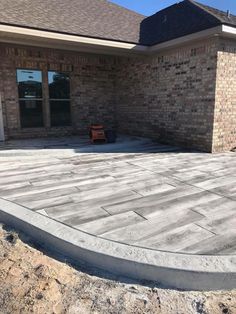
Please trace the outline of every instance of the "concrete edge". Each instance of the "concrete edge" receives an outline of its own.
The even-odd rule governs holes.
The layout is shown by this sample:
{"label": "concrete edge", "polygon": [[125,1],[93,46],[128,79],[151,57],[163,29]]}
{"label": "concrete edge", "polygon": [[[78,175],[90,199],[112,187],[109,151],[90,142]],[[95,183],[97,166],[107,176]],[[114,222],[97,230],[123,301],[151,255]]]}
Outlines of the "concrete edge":
{"label": "concrete edge", "polygon": [[146,249],[127,245],[111,241],[94,236],[72,228],[33,211],[24,207],[0,198],[0,222],[15,228],[30,236],[35,242],[39,243],[76,261],[85,262],[92,266],[117,274],[136,279],[155,281],[164,286],[178,289],[189,290],[226,290],[236,288],[236,256],[204,256],[170,253]]}

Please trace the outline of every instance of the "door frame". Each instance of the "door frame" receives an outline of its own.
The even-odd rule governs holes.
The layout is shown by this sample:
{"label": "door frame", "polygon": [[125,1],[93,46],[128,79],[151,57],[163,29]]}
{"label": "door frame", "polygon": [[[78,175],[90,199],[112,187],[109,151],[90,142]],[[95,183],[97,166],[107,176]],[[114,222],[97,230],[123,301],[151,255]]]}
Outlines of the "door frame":
{"label": "door frame", "polygon": [[3,112],[2,100],[2,96],[0,92],[0,141],[5,141],[4,127]]}

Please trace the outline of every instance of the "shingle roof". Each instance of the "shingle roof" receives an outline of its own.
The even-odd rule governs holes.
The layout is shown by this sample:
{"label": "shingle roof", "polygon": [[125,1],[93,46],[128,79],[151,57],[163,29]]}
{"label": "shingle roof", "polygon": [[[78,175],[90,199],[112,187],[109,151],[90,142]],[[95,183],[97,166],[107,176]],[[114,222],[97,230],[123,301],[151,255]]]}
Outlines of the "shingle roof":
{"label": "shingle roof", "polygon": [[236,27],[236,16],[231,14],[229,18],[225,12],[203,5],[192,0],[185,0],[158,12],[150,17],[146,17],[105,0],[0,0],[0,24],[13,25],[62,33],[127,42],[146,45],[153,45],[220,25],[225,24]]}
{"label": "shingle roof", "polygon": [[236,26],[236,16],[232,15],[228,19],[227,13],[201,4],[191,0],[185,0],[160,11],[153,15],[144,19],[141,25],[140,41],[144,44],[148,45],[152,45],[160,43],[197,32],[220,25],[225,24]]}
{"label": "shingle roof", "polygon": [[201,8],[213,15],[220,20],[222,24],[225,24],[230,25],[235,27],[236,25],[236,16],[229,12],[229,16],[228,17],[228,13],[217,9],[212,7],[207,6],[197,2],[194,3],[199,6]]}
{"label": "shingle roof", "polygon": [[58,32],[98,38],[108,39],[127,42],[138,43],[139,37],[140,23],[146,17],[142,15],[129,10],[105,0],[0,0],[0,23],[3,24],[15,25]]}

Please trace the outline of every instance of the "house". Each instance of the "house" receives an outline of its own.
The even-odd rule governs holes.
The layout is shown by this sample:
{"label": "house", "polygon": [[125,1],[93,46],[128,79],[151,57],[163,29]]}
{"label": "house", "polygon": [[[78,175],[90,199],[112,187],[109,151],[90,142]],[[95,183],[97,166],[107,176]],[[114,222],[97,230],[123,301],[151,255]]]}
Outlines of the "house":
{"label": "house", "polygon": [[99,122],[110,128],[116,128],[118,132],[149,137],[165,143],[172,143],[209,152],[220,152],[230,150],[236,146],[236,16],[201,4],[191,0],[185,0],[169,7],[149,17],[146,17],[104,0],[22,0],[10,1],[0,0],[0,93],[1,97],[0,124],[0,139],[23,138],[77,134],[87,134],[89,124]]}

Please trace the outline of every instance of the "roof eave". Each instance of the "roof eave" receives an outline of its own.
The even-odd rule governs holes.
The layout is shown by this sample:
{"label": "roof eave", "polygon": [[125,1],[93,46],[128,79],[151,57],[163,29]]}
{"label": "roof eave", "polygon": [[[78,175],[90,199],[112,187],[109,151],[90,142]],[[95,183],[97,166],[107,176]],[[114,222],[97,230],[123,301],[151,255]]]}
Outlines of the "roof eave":
{"label": "roof eave", "polygon": [[223,37],[227,37],[236,39],[236,26],[228,25],[229,24],[225,24],[223,25],[222,26],[222,35]]}
{"label": "roof eave", "polygon": [[98,53],[118,54],[127,53],[134,53],[141,54],[146,52],[148,48],[147,46],[140,45],[132,43],[123,42],[82,36],[58,33],[47,31],[20,27],[0,24],[0,42],[34,46],[40,47],[53,48],[67,50]]}
{"label": "roof eave", "polygon": [[158,53],[160,51],[190,43],[196,41],[217,36],[232,37],[236,38],[236,28],[228,25],[221,25],[185,36],[151,46],[147,46],[115,41],[85,37],[37,30],[11,26],[3,25],[0,24],[0,42],[6,43],[19,44],[23,45],[41,47],[84,52],[96,53],[114,55],[141,54],[141,55]]}
{"label": "roof eave", "polygon": [[196,41],[209,38],[218,36],[222,33],[222,29],[223,25],[219,25],[219,26],[214,27],[198,32],[194,33],[184,36],[171,40],[158,44],[154,45],[148,49],[152,53],[153,53],[175,47],[190,43]]}

